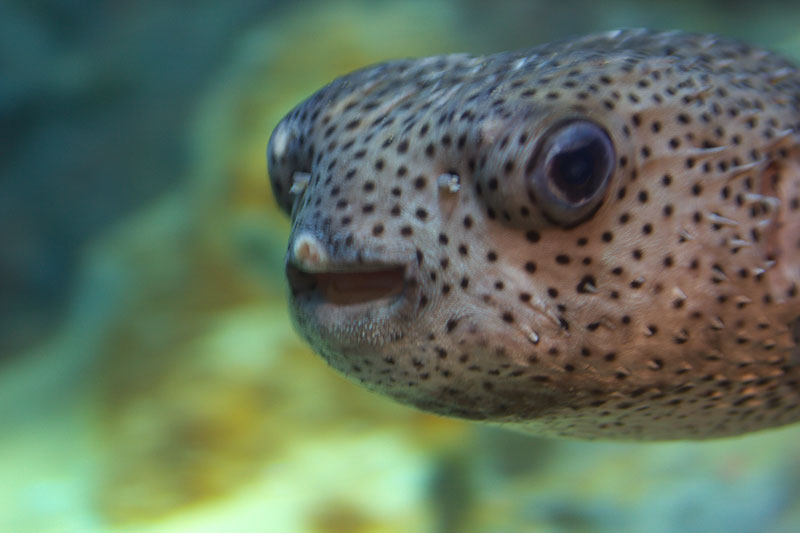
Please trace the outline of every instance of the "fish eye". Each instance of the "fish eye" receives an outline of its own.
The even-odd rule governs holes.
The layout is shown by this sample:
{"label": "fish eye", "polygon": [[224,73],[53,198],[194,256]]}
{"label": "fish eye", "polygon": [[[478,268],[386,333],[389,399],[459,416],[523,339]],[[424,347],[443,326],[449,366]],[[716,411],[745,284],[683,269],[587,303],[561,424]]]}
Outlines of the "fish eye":
{"label": "fish eye", "polygon": [[528,179],[533,193],[546,216],[561,226],[574,226],[590,217],[601,203],[614,170],[616,157],[613,143],[605,130],[595,123],[587,120],[577,120],[560,124],[543,137],[543,141],[528,165]]}

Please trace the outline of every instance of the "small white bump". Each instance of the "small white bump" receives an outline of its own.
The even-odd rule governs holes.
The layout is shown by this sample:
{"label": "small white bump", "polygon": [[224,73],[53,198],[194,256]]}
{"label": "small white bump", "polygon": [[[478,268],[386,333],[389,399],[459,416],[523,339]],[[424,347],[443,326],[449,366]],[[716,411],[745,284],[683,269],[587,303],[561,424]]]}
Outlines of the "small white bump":
{"label": "small white bump", "polygon": [[442,173],[437,178],[437,184],[440,189],[444,189],[451,193],[457,193],[460,189],[460,176],[454,174],[446,173]]}
{"label": "small white bump", "polygon": [[738,248],[750,246],[751,246],[753,242],[741,239],[730,239],[728,242],[730,246],[734,248]]}
{"label": "small white bump", "polygon": [[622,366],[615,367],[615,371],[619,374],[626,377],[631,375],[632,374],[631,370],[627,368]]}
{"label": "small white bump", "polygon": [[763,204],[771,208],[779,208],[781,204],[781,200],[777,197],[753,193],[745,193],[745,199],[748,203],[753,204]]}
{"label": "small white bump", "polygon": [[292,254],[295,264],[301,269],[307,272],[321,272],[326,270],[329,262],[329,258],[327,253],[322,245],[318,240],[308,233],[303,233],[295,238],[292,248]]}
{"label": "small white bump", "polygon": [[728,280],[727,276],[719,267],[715,266],[711,268],[712,272],[712,279],[717,282],[722,282]]}
{"label": "small white bump", "polygon": [[275,157],[280,158],[285,154],[289,139],[290,136],[286,126],[282,123],[277,127],[272,136],[272,150]]}
{"label": "small white bump", "polygon": [[707,218],[713,223],[717,224],[721,226],[726,226],[735,227],[739,225],[739,222],[712,212],[706,214]]}
{"label": "small white bump", "polygon": [[762,219],[756,223],[756,227],[763,229],[768,227],[773,224],[774,221],[771,219]]}
{"label": "small white bump", "polygon": [[687,296],[685,292],[683,291],[678,287],[674,287],[672,291],[673,296],[678,300],[682,301],[686,300]]}
{"label": "small white bump", "polygon": [[292,177],[292,184],[289,193],[298,195],[304,192],[307,187],[309,183],[311,178],[311,173],[295,171]]}
{"label": "small white bump", "polygon": [[526,334],[528,339],[531,343],[535,345],[539,343],[540,337],[538,333],[537,333],[527,326],[523,326],[522,329]]}
{"label": "small white bump", "polygon": [[771,72],[768,79],[771,84],[776,84],[780,82],[785,80],[790,77],[793,76],[796,71],[794,68],[784,67]]}
{"label": "small white bump", "polygon": [[695,100],[703,99],[709,96],[713,91],[715,87],[711,85],[706,85],[693,89],[690,93],[683,95],[687,103],[690,101]]}

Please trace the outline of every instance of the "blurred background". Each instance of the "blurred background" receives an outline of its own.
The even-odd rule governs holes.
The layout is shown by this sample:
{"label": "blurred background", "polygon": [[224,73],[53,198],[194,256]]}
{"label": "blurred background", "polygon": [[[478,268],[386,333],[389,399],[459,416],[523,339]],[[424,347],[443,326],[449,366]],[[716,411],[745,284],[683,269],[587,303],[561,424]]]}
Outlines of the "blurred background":
{"label": "blurred background", "polygon": [[456,52],[488,53],[600,30],[634,26],[714,32],[741,38],[800,59],[800,5],[792,1],[678,1],[653,4],[623,0],[558,2],[499,0],[321,1],[240,0],[156,1],[7,0],[0,4],[0,481],[0,531],[70,532],[131,531],[343,532],[734,531],[800,531],[800,430],[791,428],[707,443],[634,444],[590,443],[539,439],[419,413],[364,391],[338,376],[300,342],[288,322],[281,265],[289,226],[271,198],[263,153],[272,128],[295,104],[339,74],[388,58]]}

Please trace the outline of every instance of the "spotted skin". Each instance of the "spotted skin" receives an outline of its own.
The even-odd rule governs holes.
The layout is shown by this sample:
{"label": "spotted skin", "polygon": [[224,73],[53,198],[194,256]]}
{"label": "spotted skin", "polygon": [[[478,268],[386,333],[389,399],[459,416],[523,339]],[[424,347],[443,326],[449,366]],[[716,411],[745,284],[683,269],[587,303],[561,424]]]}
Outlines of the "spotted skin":
{"label": "spotted skin", "polygon": [[[331,366],[370,389],[438,414],[511,425],[537,434],[608,439],[697,439],[732,435],[793,422],[800,418],[800,149],[800,74],[791,63],[769,52],[713,36],[626,30],[484,57],[457,55],[385,62],[339,78],[293,109],[273,131],[267,155],[274,196],[293,221],[287,258],[291,310],[299,332]],[[560,124],[586,120],[606,132],[613,148],[612,172],[598,204],[580,220],[566,223],[529,188],[538,153]]]}

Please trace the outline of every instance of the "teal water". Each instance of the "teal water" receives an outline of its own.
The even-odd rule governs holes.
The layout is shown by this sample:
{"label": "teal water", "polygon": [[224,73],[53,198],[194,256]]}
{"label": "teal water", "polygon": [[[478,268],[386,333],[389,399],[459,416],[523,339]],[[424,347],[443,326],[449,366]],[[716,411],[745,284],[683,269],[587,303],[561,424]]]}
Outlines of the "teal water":
{"label": "teal water", "polygon": [[264,159],[265,140],[281,116],[306,95],[338,75],[381,59],[459,51],[481,53],[519,47],[598,30],[634,26],[718,32],[800,57],[799,7],[790,2],[597,2],[450,1],[232,2],[127,2],[96,6],[88,2],[49,0],[0,4],[0,155],[0,498],[0,531],[266,531],[273,532],[800,531],[800,427],[705,443],[627,444],[546,440],[419,413],[364,391],[339,377],[299,341],[288,322],[281,266],[289,226],[270,197]]}

